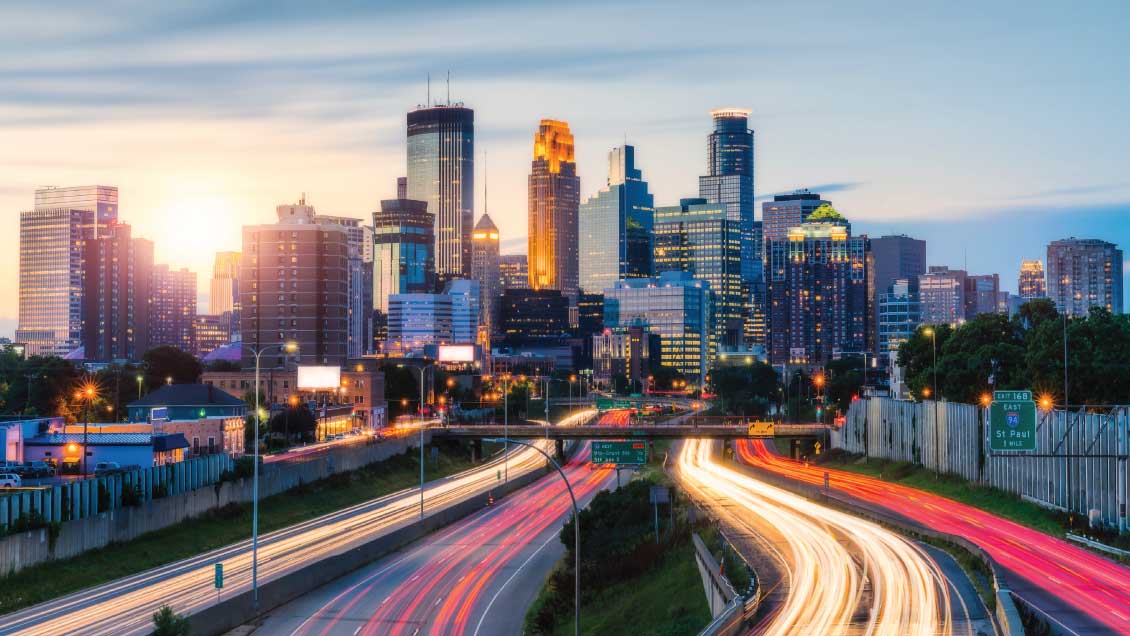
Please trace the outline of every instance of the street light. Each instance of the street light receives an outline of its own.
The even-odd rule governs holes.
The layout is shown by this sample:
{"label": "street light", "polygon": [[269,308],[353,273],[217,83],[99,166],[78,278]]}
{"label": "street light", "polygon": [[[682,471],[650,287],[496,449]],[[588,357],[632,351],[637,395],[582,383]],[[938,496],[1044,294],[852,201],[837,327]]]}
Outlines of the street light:
{"label": "street light", "polygon": [[[934,448],[935,460],[935,479],[937,480],[940,475],[940,445],[938,403],[939,396],[937,393],[937,361],[936,332],[934,328],[930,327],[926,327],[922,332],[931,338],[933,357],[932,371],[933,377],[933,391],[935,395],[933,402],[935,419],[934,426],[934,430],[935,444]],[[924,392],[924,395],[929,396],[929,393]]]}
{"label": "street light", "polygon": [[[412,366],[406,368],[412,368],[419,371],[420,384],[419,421],[419,451],[420,473],[420,519],[423,520],[424,516],[424,489],[425,485],[424,462],[424,425],[423,410],[425,395],[425,385],[424,381],[425,373],[430,364],[425,357],[423,366]],[[402,364],[397,366],[403,368],[406,366]]]}
{"label": "street light", "polygon": [[579,636],[580,631],[580,524],[579,509],[570,483],[559,464],[547,453],[535,445],[519,440],[513,440],[505,438],[484,438],[483,441],[498,443],[503,442],[504,444],[513,443],[531,448],[542,454],[554,467],[565,482],[569,493],[574,513],[574,536],[575,540],[574,551],[575,561],[574,565],[575,619],[575,636]]}
{"label": "street light", "polygon": [[[277,348],[287,353],[292,354],[298,351],[298,345],[294,342],[279,343],[256,348],[246,344],[240,344],[241,348],[250,351],[255,359],[255,381],[254,385],[255,399],[255,425],[253,451],[253,510],[252,529],[253,533],[252,542],[252,578],[253,608],[258,609],[257,562],[258,534],[259,465],[259,434],[260,424],[263,414],[260,404],[260,371],[261,355],[266,351]],[[167,377],[167,383],[171,384],[171,377]]]}
{"label": "street light", "polygon": [[140,400],[142,396],[142,390],[143,376],[139,374],[136,378],[138,386],[138,399]]}

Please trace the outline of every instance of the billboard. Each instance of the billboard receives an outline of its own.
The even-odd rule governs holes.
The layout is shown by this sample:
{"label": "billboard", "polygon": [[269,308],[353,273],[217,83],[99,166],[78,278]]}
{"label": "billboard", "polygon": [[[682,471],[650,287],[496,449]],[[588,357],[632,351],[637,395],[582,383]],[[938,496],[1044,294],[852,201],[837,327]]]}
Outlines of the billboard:
{"label": "billboard", "polygon": [[341,371],[339,366],[326,366],[300,365],[297,369],[297,388],[301,389],[322,390],[336,390],[341,384]]}
{"label": "billboard", "polygon": [[438,360],[442,362],[474,362],[475,358],[475,345],[440,345],[438,349]]}

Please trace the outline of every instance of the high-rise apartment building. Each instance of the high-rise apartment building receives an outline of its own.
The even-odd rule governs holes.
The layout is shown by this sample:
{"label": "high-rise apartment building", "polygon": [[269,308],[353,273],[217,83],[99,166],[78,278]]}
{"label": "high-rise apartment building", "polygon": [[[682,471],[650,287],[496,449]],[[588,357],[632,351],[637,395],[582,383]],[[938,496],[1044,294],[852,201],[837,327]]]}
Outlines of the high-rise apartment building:
{"label": "high-rise apartment building", "polygon": [[764,242],[786,239],[791,228],[798,227],[806,221],[809,215],[822,205],[832,205],[829,201],[823,200],[819,194],[813,193],[806,189],[802,189],[790,194],[775,195],[772,201],[765,201],[762,205],[762,230]]}
{"label": "high-rise apartment building", "polygon": [[26,355],[65,355],[81,346],[83,337],[83,263],[84,241],[100,236],[103,229],[117,220],[117,188],[105,186],[82,186],[65,188],[42,188],[35,191],[35,205],[33,210],[20,212],[19,324],[15,338],[26,345]]}
{"label": "high-rise apartment building", "polygon": [[474,220],[474,111],[459,104],[420,107],[407,114],[407,196],[402,198],[426,202],[426,211],[433,215],[435,248],[434,257],[435,272],[440,281],[469,277],[471,264],[471,237]]}
{"label": "high-rise apartment building", "polygon": [[708,281],[711,295],[712,348],[716,352],[719,347],[734,349],[742,344],[744,322],[743,309],[746,305],[743,296],[743,284],[741,268],[741,227],[739,222],[731,219],[724,205],[708,202],[701,198],[684,198],[679,205],[658,207],[655,212],[655,272],[660,273],[670,271],[688,272],[693,278]]}
{"label": "high-rise apartment building", "polygon": [[1114,244],[1102,240],[1069,238],[1051,242],[1047,247],[1047,295],[1056,305],[1059,311],[1070,316],[1080,317],[1088,315],[1091,307],[1103,307],[1115,314],[1123,312],[1123,251]]}
{"label": "high-rise apartment building", "polygon": [[418,293],[432,293],[436,289],[434,252],[436,244],[434,236],[434,215],[428,211],[428,202],[407,198],[407,179],[401,177],[398,181],[397,199],[382,200],[379,211],[373,212],[373,290],[374,308],[383,314],[388,313],[388,297],[393,294]]}
{"label": "high-rise apartment building", "polygon": [[868,284],[870,278],[867,236],[851,236],[848,221],[829,205],[818,208],[800,226],[792,228],[784,239],[773,239],[766,242],[768,257],[767,281],[770,324],[770,344],[768,352],[771,361],[777,364],[824,365],[840,353],[867,351],[868,324],[874,315],[869,313]]}
{"label": "high-rise apartment building", "polygon": [[162,346],[172,346],[191,353],[193,346],[193,321],[197,313],[197,274],[185,268],[175,270],[164,264],[153,265],[150,292],[149,325],[149,339],[151,347]]}
{"label": "high-rise apartment building", "polygon": [[917,286],[919,278],[916,276],[912,278],[899,278],[892,282],[880,296],[878,302],[878,333],[876,357],[880,360],[888,360],[892,352],[897,353],[899,347],[913,335],[921,322],[921,313]]}
{"label": "high-rise apartment building", "polygon": [[[340,364],[347,359],[348,332],[350,239],[346,228],[335,223],[320,224],[314,209],[302,197],[297,204],[276,206],[278,221],[272,224],[244,226],[240,293],[242,310],[241,327],[243,343],[255,349],[292,342],[297,343],[299,350],[294,357],[302,364]],[[288,356],[276,347],[262,359],[266,367],[283,367]],[[254,366],[254,358],[246,350],[243,355],[243,365]]]}
{"label": "high-rise apartment building", "polygon": [[227,318],[228,314],[212,315],[199,314],[193,318],[192,329],[192,342],[191,353],[201,359],[217,349],[231,342],[230,322]]}
{"label": "high-rise apartment building", "polygon": [[499,265],[502,284],[503,289],[529,289],[528,261],[526,254],[514,254],[512,255],[500,255],[499,260]]}
{"label": "high-rise apartment building", "polygon": [[132,237],[130,225],[114,223],[102,228],[100,237],[84,241],[83,320],[83,339],[84,359],[92,361],[140,360],[149,345],[150,288],[154,263],[153,243],[149,240]]}
{"label": "high-rise apartment building", "polygon": [[566,122],[548,119],[542,119],[535,137],[533,159],[528,184],[529,225],[528,230],[528,261],[529,287],[535,290],[554,289],[561,291],[574,302],[578,291],[578,226],[579,184],[574,157],[574,140]]}
{"label": "high-rise apartment building", "polygon": [[371,231],[368,227],[362,226],[360,219],[339,216],[317,215],[318,223],[325,225],[338,225],[345,229],[347,235],[348,255],[348,270],[347,284],[348,294],[347,317],[347,354],[349,358],[359,358],[370,350],[372,341],[371,324],[373,309],[373,270],[372,263],[364,259],[365,234]]}
{"label": "high-rise apartment building", "polygon": [[948,324],[955,325],[965,321],[966,306],[965,295],[967,274],[965,270],[953,270],[946,266],[930,266],[927,272],[918,277],[919,300],[922,324]]}
{"label": "high-rise apartment building", "polygon": [[583,291],[598,293],[623,278],[652,276],[652,232],[654,201],[640,170],[635,165],[635,147],[628,145],[615,147],[609,154],[609,168],[607,186],[580,205],[578,215],[579,239],[579,285]]}
{"label": "high-rise apartment building", "polygon": [[1018,297],[1027,300],[1047,297],[1047,291],[1043,263],[1038,260],[1024,260],[1021,265],[1018,281]]}
{"label": "high-rise apartment building", "polygon": [[502,277],[500,269],[500,233],[488,214],[484,213],[477,223],[472,234],[472,279],[478,282],[481,294],[480,305],[482,322],[487,334],[493,333],[498,325],[498,314],[502,288]]}
{"label": "high-rise apartment building", "polygon": [[684,272],[664,272],[652,279],[626,279],[605,290],[605,328],[614,330],[643,326],[660,338],[660,360],[662,365],[671,367],[692,378],[701,386],[711,363],[709,346],[711,326],[710,292],[709,283]]}

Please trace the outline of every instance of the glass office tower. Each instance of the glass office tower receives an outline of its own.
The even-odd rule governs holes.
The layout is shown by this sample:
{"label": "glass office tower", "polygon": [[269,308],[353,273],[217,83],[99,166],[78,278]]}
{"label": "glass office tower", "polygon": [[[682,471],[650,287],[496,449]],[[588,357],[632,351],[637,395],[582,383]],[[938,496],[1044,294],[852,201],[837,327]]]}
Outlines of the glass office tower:
{"label": "glass office tower", "polygon": [[388,297],[393,294],[420,293],[432,293],[436,290],[434,253],[435,241],[433,232],[434,215],[428,211],[428,204],[424,201],[407,198],[407,188],[404,177],[398,180],[398,199],[381,200],[381,209],[372,213],[373,227],[373,307],[384,315],[388,315]]}
{"label": "glass office tower", "polygon": [[741,224],[743,279],[749,281],[754,279],[758,274],[753,248],[753,224],[755,220],[754,195],[754,133],[748,126],[749,109],[726,108],[711,111],[714,129],[708,138],[708,175],[699,177],[699,196],[711,203],[725,204],[729,218]]}
{"label": "glass office tower", "polygon": [[654,203],[653,195],[648,192],[648,183],[642,179],[642,172],[634,166],[634,146],[626,145],[613,149],[609,154],[609,172],[607,186],[579,206],[578,219],[579,249],[579,285],[584,292],[599,293],[619,279],[652,276],[652,238]]}
{"label": "glass office tower", "polygon": [[470,276],[471,258],[471,236],[473,225],[474,149],[473,110],[456,104],[417,108],[407,114],[407,198],[426,202],[428,212],[434,215],[435,271],[441,282]]}

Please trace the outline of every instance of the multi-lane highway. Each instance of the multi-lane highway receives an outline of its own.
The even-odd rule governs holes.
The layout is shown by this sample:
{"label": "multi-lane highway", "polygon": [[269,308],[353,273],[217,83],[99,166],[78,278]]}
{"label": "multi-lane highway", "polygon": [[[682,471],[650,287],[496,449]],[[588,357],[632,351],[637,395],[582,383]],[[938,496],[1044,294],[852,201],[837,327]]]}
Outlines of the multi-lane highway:
{"label": "multi-lane highway", "polygon": [[973,595],[955,592],[942,567],[923,548],[877,525],[824,507],[766,484],[714,461],[711,442],[691,439],[684,444],[678,458],[677,473],[682,483],[700,500],[705,501],[724,522],[739,533],[761,535],[767,527],[776,531],[777,541],[764,543],[764,548],[773,552],[786,579],[780,582],[788,590],[753,633],[774,636],[815,634],[834,635],[860,634],[929,636],[955,634],[976,634],[988,621]]}
{"label": "multi-lane highway", "polygon": [[905,517],[908,521],[968,539],[986,551],[1005,571],[1007,582],[1014,593],[1044,611],[1062,631],[1080,636],[1130,634],[1130,569],[1084,549],[976,508],[922,491],[848,472],[809,465],[779,457],[758,440],[745,440],[735,445],[742,462],[806,483],[821,485],[827,472],[831,489],[869,506]]}
{"label": "multi-lane highway", "polygon": [[[179,613],[192,613],[216,602],[217,596],[212,584],[214,563],[223,563],[225,576],[224,597],[250,589],[251,545],[248,540],[91,588],[0,617],[0,635],[38,636],[72,634],[87,636],[125,636],[151,633],[151,614],[163,604],[170,604]],[[419,512],[419,488],[411,488],[261,536],[259,544],[259,580],[261,584],[325,557],[342,552],[417,520]],[[429,484],[425,488],[426,509],[434,511],[472,497],[481,497],[485,503],[488,490],[495,485],[503,459],[497,459],[482,466]],[[544,468],[544,457],[531,449],[510,452],[509,477]],[[579,420],[590,415],[591,411],[575,415]]]}
{"label": "multi-lane highway", "polygon": [[[564,550],[558,538],[561,526],[571,513],[568,494],[559,474],[553,473],[500,502],[416,543],[412,547],[323,587],[271,613],[257,633],[267,634],[367,636],[520,634],[526,609],[537,593],[548,572]],[[563,468],[581,505],[614,480],[611,468],[590,466],[587,444]],[[604,413],[600,424],[610,426],[626,425],[629,419],[626,411]]]}

